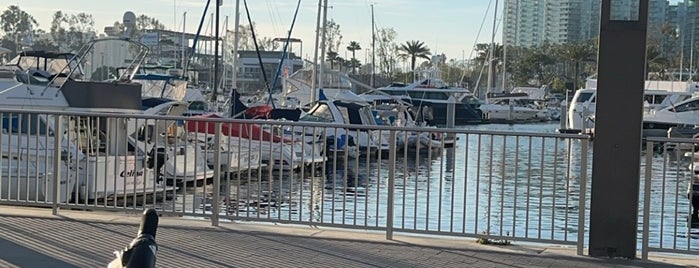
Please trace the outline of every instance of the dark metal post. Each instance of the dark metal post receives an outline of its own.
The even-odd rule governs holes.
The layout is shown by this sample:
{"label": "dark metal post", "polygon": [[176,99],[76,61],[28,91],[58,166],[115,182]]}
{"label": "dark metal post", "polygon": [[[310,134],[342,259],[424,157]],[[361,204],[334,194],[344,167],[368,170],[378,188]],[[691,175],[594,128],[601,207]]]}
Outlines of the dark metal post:
{"label": "dark metal post", "polygon": [[[589,255],[600,257],[620,257],[632,259],[636,257],[640,165],[645,59],[648,1],[638,0],[630,5],[618,6],[611,6],[612,0],[602,0],[599,48],[597,100],[594,149],[591,191]],[[636,6],[639,10],[614,10]]]}

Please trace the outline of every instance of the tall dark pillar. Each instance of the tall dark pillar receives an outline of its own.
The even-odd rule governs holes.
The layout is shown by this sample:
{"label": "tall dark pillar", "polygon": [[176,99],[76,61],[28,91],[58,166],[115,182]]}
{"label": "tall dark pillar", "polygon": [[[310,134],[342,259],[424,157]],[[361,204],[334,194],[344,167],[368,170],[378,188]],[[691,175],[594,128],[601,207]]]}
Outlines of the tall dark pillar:
{"label": "tall dark pillar", "polygon": [[636,0],[640,10],[622,11],[633,5],[611,6],[612,0],[602,0],[602,5],[599,50],[595,134],[591,191],[589,255],[599,257],[620,257],[632,259],[636,257],[638,207],[643,103],[643,93],[645,77],[645,59],[648,0]]}

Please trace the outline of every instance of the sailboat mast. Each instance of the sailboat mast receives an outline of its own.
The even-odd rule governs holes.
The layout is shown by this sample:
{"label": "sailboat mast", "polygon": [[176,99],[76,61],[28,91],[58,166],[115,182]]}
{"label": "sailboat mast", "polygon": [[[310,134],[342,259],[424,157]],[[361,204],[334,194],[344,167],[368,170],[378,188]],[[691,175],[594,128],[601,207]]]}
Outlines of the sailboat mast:
{"label": "sailboat mast", "polygon": [[219,57],[218,59],[219,51],[219,46],[218,48],[219,40],[219,21],[220,7],[223,1],[221,0],[217,0],[215,12],[215,24],[214,28],[215,35],[214,37],[215,39],[213,44],[214,48],[214,52],[213,85],[212,102],[217,102],[218,87],[218,83]]}
{"label": "sailboat mast", "polygon": [[372,61],[371,76],[370,85],[373,89],[375,86],[375,31],[374,10],[374,6],[372,3],[371,7],[372,25]]}
{"label": "sailboat mast", "polygon": [[221,45],[222,50],[221,55],[222,69],[221,73],[222,73],[220,81],[219,81],[221,89],[225,92],[225,85],[226,85],[225,81],[227,81],[227,66],[226,62],[227,58],[225,57],[227,48],[228,46],[227,42],[228,36],[228,16],[226,16],[224,22],[224,37],[222,40],[222,47]]}
{"label": "sailboat mast", "polygon": [[240,19],[239,6],[240,0],[236,0],[234,24],[235,33],[233,47],[233,52],[232,63],[233,69],[232,84],[233,90],[237,90],[237,71],[238,53],[239,31],[240,23]]}
{"label": "sailboat mast", "polygon": [[184,70],[186,63],[185,51],[188,45],[187,43],[186,34],[186,17],[187,13],[186,10],[183,14],[182,33],[181,47],[182,47],[181,55],[181,59],[182,77],[187,76],[187,73],[185,69]]}
{"label": "sailboat mast", "polygon": [[326,44],[327,22],[327,13],[328,1],[324,0],[323,5],[323,21],[322,26],[323,24],[322,33],[322,42],[320,59],[321,61],[319,71],[319,80],[318,78],[319,83],[318,87],[322,89],[324,85],[324,74],[325,62],[326,48],[327,44]]}
{"label": "sailboat mast", "polygon": [[323,0],[319,0],[318,3],[317,21],[316,30],[315,41],[313,61],[312,71],[311,84],[311,92],[310,96],[311,103],[315,103],[316,98],[317,75],[318,67],[318,56],[319,44],[320,34],[321,14],[322,10],[321,9]]}
{"label": "sailboat mast", "polygon": [[488,93],[491,93],[493,84],[493,74],[495,70],[493,65],[494,65],[495,38],[496,29],[497,25],[497,18],[498,0],[495,1],[495,6],[493,20],[493,26],[492,31],[490,48],[488,54],[488,70],[486,94],[486,102],[488,99]]}

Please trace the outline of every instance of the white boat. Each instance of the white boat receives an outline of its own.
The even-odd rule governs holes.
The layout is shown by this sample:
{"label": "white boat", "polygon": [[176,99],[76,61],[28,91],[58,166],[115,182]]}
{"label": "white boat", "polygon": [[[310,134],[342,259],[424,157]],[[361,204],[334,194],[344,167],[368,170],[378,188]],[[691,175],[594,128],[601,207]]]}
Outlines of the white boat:
{"label": "white boat", "polygon": [[699,125],[699,97],[694,97],[668,107],[645,114],[643,118],[643,126],[644,136],[657,136],[666,137],[669,129],[672,127],[687,126],[694,126]]}
{"label": "white boat", "polygon": [[[363,94],[359,95],[370,104],[375,115],[375,121],[380,125],[387,125],[401,127],[423,127],[428,128],[424,132],[416,131],[398,131],[396,134],[396,145],[398,150],[408,149],[409,150],[424,148],[434,149],[451,148],[454,144],[454,139],[448,138],[442,138],[443,133],[435,132],[435,126],[427,126],[424,122],[420,123],[416,122],[411,111],[411,106],[402,100],[392,96],[381,94]],[[382,140],[389,141],[390,135],[390,131],[381,131]]]}
{"label": "white boat", "polygon": [[[676,114],[672,114],[662,110],[677,106],[684,101],[691,97],[699,85],[695,82],[687,81],[660,81],[648,80],[645,85],[644,96],[644,122],[654,122],[652,127],[661,126],[659,130],[650,132],[658,132],[667,131],[669,127],[683,124],[673,122],[673,117],[678,118]],[[586,88],[577,90],[571,101],[567,114],[567,128],[576,130],[589,129],[594,129],[594,120],[596,108],[596,99],[597,95],[596,80],[592,79],[588,79],[586,83]],[[644,129],[651,127],[648,124]],[[666,132],[661,136],[667,136]]]}
{"label": "white boat", "polygon": [[[314,122],[335,124],[342,125],[377,125],[372,113],[370,105],[362,98],[349,91],[344,91],[343,95],[354,95],[352,96],[344,96],[336,100],[329,100],[323,97],[301,117],[299,121],[306,122]],[[380,140],[378,135],[375,131],[359,128],[355,129],[343,127],[324,127],[324,135],[328,142],[329,150],[340,152],[347,150],[343,146],[357,147],[360,153],[372,153],[381,150],[387,151],[390,148],[387,140]],[[314,131],[310,128],[306,128],[306,131]],[[321,90],[319,95],[324,96]],[[358,101],[350,101],[355,98]]]}
{"label": "white boat", "polygon": [[528,122],[534,122],[547,121],[551,119],[549,111],[545,105],[545,100],[543,99],[534,98],[523,92],[514,92],[516,93],[494,94],[489,94],[487,103],[480,105],[479,109],[481,110],[485,118],[491,121],[505,121]]}
{"label": "white boat", "polygon": [[[306,165],[325,162],[326,158],[321,155],[322,151],[314,148],[307,144],[301,139],[292,140],[275,131],[271,131],[255,124],[241,123],[223,123],[221,127],[221,143],[222,167],[231,171],[247,169],[254,169],[264,166],[263,164],[270,165],[272,169],[294,170]],[[187,128],[190,133],[196,133],[200,140],[205,138],[209,143],[210,152],[214,147],[215,124],[196,120],[196,118],[219,118],[215,115],[210,114],[194,118],[187,122]],[[252,161],[242,160],[243,156]],[[281,127],[274,128],[281,131]],[[271,125],[275,121],[269,121]]]}
{"label": "white boat", "polygon": [[[219,152],[221,166],[221,170],[227,172],[240,172],[259,169],[266,166],[266,164],[262,163],[260,150],[247,147],[248,141],[243,141],[243,139],[239,139],[233,140],[226,136],[222,135],[220,138],[220,145]],[[207,165],[212,168],[215,167],[215,155],[216,151],[215,142],[215,135],[203,132],[202,132],[200,133],[193,133],[201,143],[206,155],[207,161]]]}
{"label": "white boat", "polygon": [[[131,120],[135,123],[141,123],[137,128],[141,131],[147,130],[139,136],[142,140],[143,150],[152,154],[157,151],[159,155],[163,153],[165,162],[161,172],[165,179],[169,181],[180,182],[190,182],[204,180],[213,178],[214,172],[207,164],[206,154],[202,148],[197,144],[197,140],[189,136],[182,123],[170,120]],[[189,103],[182,101],[175,101],[164,98],[146,98],[142,100],[142,106],[145,114],[151,115],[180,116],[188,109]],[[148,137],[141,137],[146,134]]]}
{"label": "white boat", "polygon": [[[59,121],[52,113],[61,111],[110,113],[117,115],[129,114],[136,115],[141,114],[141,85],[129,82],[130,76],[123,76],[118,82],[104,82],[82,81],[83,73],[80,63],[85,54],[90,52],[95,43],[111,41],[126,42],[140,52],[128,68],[135,71],[147,53],[147,47],[132,41],[111,39],[100,39],[91,42],[83,54],[67,57],[63,54],[49,53],[21,54],[9,63],[0,79],[0,107],[22,111],[14,113],[2,113],[3,132],[0,138],[2,159],[2,165],[9,175],[16,171],[18,176],[5,176],[0,179],[0,200],[25,194],[24,198],[43,201],[53,198],[50,183],[55,180],[62,186],[58,198],[61,203],[71,199],[86,200],[142,196],[166,190],[164,186],[156,180],[156,172],[147,166],[148,156],[137,147],[126,145],[140,142],[127,135],[128,119],[119,117],[62,116]],[[57,135],[61,138],[61,159],[54,159]],[[54,160],[61,166],[61,177],[54,173]],[[8,69],[14,75],[8,77]],[[56,131],[60,127],[63,131]]]}

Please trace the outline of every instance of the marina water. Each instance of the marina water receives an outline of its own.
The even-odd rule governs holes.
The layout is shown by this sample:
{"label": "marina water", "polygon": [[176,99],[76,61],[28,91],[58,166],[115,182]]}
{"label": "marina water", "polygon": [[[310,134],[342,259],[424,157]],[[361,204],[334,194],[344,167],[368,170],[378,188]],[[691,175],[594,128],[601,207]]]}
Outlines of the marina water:
{"label": "marina water", "polygon": [[[548,241],[574,244],[577,240],[581,173],[580,141],[539,137],[499,135],[459,134],[455,148],[428,153],[407,151],[397,153],[395,165],[395,181],[389,181],[389,162],[387,156],[379,157],[375,155],[356,158],[332,157],[322,168],[293,172],[279,170],[228,174],[222,181],[221,200],[226,215],[235,219],[244,219],[376,229],[386,228],[389,186],[393,185],[394,230],[422,233],[467,236],[486,234],[516,240]],[[650,246],[658,248],[668,247],[687,250],[699,250],[699,236],[687,227],[687,216],[690,212],[686,191],[691,174],[687,168],[690,163],[680,161],[660,152],[653,155],[653,185],[651,195]],[[211,201],[212,185],[183,187],[179,192],[176,208],[169,209],[191,211],[207,210]],[[499,124],[460,126],[467,130],[533,133],[555,133],[558,123],[511,125]],[[584,215],[589,215],[589,194],[592,165],[592,143],[588,143],[587,190]],[[645,162],[641,161],[641,190],[639,203],[643,205],[643,190]],[[639,208],[639,249],[641,238],[643,209]],[[585,240],[588,231],[585,227]]]}

